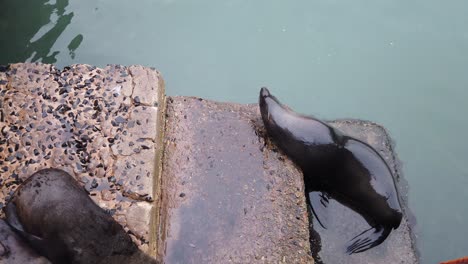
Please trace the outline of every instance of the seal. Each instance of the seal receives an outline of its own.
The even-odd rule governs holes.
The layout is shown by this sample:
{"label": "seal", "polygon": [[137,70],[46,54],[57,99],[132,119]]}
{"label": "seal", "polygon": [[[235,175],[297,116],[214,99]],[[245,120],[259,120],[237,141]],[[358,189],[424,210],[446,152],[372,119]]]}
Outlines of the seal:
{"label": "seal", "polygon": [[34,249],[53,263],[157,263],[153,259],[141,252],[123,228],[108,214],[92,201],[82,186],[70,175],[64,171],[56,169],[44,169],[35,173],[20,185],[6,206],[5,212],[7,223]]}
{"label": "seal", "polygon": [[355,237],[348,243],[346,250],[348,254],[359,253],[381,244],[388,236],[392,230],[399,227],[402,217],[402,211],[392,173],[388,165],[378,152],[366,143],[346,135],[322,121],[312,117],[298,114],[280,103],[277,98],[270,94],[268,88],[262,88],[260,92],[259,101],[260,112],[267,132],[282,151],[302,169],[304,177],[306,195],[308,204],[319,223],[326,229],[326,209],[329,198],[333,198],[363,216],[371,227]]}

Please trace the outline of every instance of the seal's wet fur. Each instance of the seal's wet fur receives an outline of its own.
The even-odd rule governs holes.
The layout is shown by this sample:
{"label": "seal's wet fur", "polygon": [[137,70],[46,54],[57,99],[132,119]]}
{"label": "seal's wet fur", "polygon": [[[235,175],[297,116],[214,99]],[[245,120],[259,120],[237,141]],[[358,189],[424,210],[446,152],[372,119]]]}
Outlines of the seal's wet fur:
{"label": "seal's wet fur", "polygon": [[108,214],[93,202],[85,191],[72,176],[62,170],[54,169],[44,169],[33,174],[18,188],[7,205],[5,211],[9,225],[19,234],[40,254],[46,257],[53,263],[117,263],[157,263],[137,248],[130,237],[121,226]]}

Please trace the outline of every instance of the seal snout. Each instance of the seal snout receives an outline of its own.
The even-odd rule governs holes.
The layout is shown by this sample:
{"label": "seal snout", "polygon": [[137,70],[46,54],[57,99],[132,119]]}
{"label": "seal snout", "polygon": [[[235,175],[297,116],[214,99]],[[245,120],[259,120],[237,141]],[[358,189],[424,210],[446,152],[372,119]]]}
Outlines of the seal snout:
{"label": "seal snout", "polygon": [[260,91],[260,96],[262,97],[266,97],[270,96],[270,92],[269,91],[266,87],[262,87]]}
{"label": "seal snout", "polygon": [[271,96],[270,92],[269,91],[266,87],[262,87],[260,91],[259,100],[260,111],[265,123],[267,119],[268,121],[268,118],[265,118],[269,115],[268,112],[268,107],[267,98],[270,98]]}

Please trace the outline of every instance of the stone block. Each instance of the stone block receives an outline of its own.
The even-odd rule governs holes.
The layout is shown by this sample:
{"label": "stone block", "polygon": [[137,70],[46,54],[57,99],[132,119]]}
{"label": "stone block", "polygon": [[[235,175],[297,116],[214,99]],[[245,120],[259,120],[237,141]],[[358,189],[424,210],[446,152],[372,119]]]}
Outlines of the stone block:
{"label": "stone block", "polygon": [[[147,208],[155,205],[154,201],[156,165],[156,155],[160,148],[158,141],[158,125],[161,121],[162,113],[157,100],[164,100],[164,83],[158,71],[138,66],[125,67],[118,65],[110,65],[102,69],[87,65],[73,65],[60,70],[51,65],[36,63],[21,63],[10,65],[0,71],[0,208],[20,183],[37,170],[52,167],[65,170],[81,182],[95,202],[108,211],[133,235],[140,248],[147,249],[154,233],[149,231],[153,227],[149,224],[139,227],[127,224],[126,220],[140,217],[142,222],[151,223],[152,216],[147,212],[128,208]],[[143,214],[128,216],[127,213]]]}
{"label": "stone block", "polygon": [[297,168],[276,150],[266,146],[263,128],[257,106],[220,103],[189,97],[170,97],[167,104],[164,162],[162,184],[162,206],[161,211],[163,235],[159,252],[164,256],[164,263],[313,263],[310,253],[307,214],[302,176]]}

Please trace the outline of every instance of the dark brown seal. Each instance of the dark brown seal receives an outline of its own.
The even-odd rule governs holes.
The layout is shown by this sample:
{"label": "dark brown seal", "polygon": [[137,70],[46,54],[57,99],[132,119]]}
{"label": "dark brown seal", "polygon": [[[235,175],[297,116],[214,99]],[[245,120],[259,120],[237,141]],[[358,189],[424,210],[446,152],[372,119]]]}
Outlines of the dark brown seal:
{"label": "dark brown seal", "polygon": [[133,242],[131,238],[119,224],[108,214],[91,200],[85,191],[72,176],[62,170],[54,169],[45,169],[35,173],[19,186],[12,198],[8,203],[5,210],[8,224],[21,236],[40,254],[46,257],[53,263],[157,263],[152,259],[141,252]]}
{"label": "dark brown seal", "polygon": [[346,250],[350,254],[361,252],[376,246],[384,241],[393,229],[399,228],[402,217],[402,212],[393,176],[388,166],[382,157],[368,144],[357,139],[347,136],[324,122],[314,118],[297,114],[280,103],[266,88],[261,88],[259,102],[261,115],[268,134],[272,137],[275,142],[303,171],[308,203],[321,226],[326,227],[326,209],[329,197],[333,198],[362,215],[372,228],[362,232],[349,242]]}

